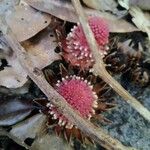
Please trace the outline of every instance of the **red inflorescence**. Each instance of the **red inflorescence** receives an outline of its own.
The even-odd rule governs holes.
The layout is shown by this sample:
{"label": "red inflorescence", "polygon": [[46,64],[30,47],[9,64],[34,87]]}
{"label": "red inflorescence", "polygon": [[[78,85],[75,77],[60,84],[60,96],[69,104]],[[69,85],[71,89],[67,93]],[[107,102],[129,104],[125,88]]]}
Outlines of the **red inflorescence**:
{"label": "red inflorescence", "polygon": [[[79,25],[73,27],[68,35],[66,39],[66,43],[63,45],[64,51],[63,56],[66,60],[67,61],[71,63],[71,65],[75,66],[79,66],[83,69],[87,69],[87,68],[91,67],[94,61],[92,57],[91,51],[88,44],[84,33],[82,28],[80,24],[77,24]],[[107,53],[108,48],[106,48],[106,46],[108,42],[109,34],[109,30],[107,22],[103,19],[99,17],[93,16],[94,17],[90,17],[88,21],[92,31],[94,34],[96,40],[100,48],[100,54],[103,55]]]}
{"label": "red inflorescence", "polygon": [[[102,47],[106,45],[107,43],[108,45],[109,30],[107,23],[104,19],[97,17],[90,17],[89,20],[89,24],[91,28],[91,29],[94,34],[96,40],[99,45],[100,46]],[[103,48],[102,50],[104,50]]]}
{"label": "red inflorescence", "polygon": [[[95,113],[94,108],[96,108],[98,106],[97,101],[97,97],[96,93],[92,91],[93,87],[87,80],[84,80],[84,79],[77,76],[72,76],[68,77],[67,75],[67,77],[62,79],[62,82],[58,81],[56,85],[58,93],[64,97],[67,102],[71,105],[73,109],[79,112],[82,117],[90,119],[92,115],[93,114]],[[59,120],[58,124],[61,126],[65,126],[67,128],[72,128],[73,126],[73,125],[66,117],[59,113],[55,107],[49,103],[48,102],[47,107],[49,108],[49,112],[52,116],[53,114],[53,119],[57,119]]]}

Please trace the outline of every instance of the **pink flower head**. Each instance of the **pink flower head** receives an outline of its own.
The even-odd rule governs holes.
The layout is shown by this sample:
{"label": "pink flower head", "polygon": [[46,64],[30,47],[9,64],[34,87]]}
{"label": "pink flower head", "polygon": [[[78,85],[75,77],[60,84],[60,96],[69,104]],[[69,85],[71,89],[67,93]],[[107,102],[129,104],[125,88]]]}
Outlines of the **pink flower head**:
{"label": "pink flower head", "polygon": [[[91,51],[88,44],[84,33],[82,28],[80,24],[77,24],[79,25],[73,27],[68,35],[66,39],[66,43],[64,46],[64,50],[63,57],[68,61],[74,66],[80,66],[82,70],[83,69],[86,69],[92,66],[92,65],[94,61],[92,56]],[[96,40],[100,48],[100,52],[102,56],[103,55],[107,53],[106,50],[107,52],[106,44],[107,46],[109,35],[109,29],[106,21],[103,19],[99,17],[93,16],[94,17],[90,17],[88,21],[92,31],[94,34]]]}
{"label": "pink flower head", "polygon": [[[62,82],[58,81],[56,85],[56,88],[59,94],[63,96],[66,100],[72,107],[75,110],[79,112],[82,117],[90,119],[91,117],[95,112],[93,108],[95,108],[98,106],[97,101],[97,97],[96,93],[92,91],[93,87],[88,81],[76,76],[72,76],[68,77],[68,75],[66,78],[62,78]],[[59,113],[55,107],[52,104],[48,103],[47,106],[49,108],[49,112],[52,116],[53,114],[53,119],[57,119],[59,120],[58,124],[61,126],[65,126],[67,128],[72,128],[73,126],[73,125],[66,117]]]}
{"label": "pink flower head", "polygon": [[[101,46],[101,48],[107,44],[108,44],[109,32],[108,24],[107,24],[106,20],[103,19],[99,17],[90,17],[89,20],[89,24],[93,33],[94,33],[95,38],[99,46]],[[101,49],[104,50],[106,49]]]}

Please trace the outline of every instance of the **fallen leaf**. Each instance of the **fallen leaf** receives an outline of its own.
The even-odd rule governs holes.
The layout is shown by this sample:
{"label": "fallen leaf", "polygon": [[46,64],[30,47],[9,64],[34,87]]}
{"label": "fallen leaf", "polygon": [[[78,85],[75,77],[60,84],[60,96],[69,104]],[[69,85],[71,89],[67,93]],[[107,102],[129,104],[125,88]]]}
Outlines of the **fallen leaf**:
{"label": "fallen leaf", "polygon": [[15,7],[15,10],[11,11],[12,10],[7,11],[6,16],[5,18],[7,23],[15,35],[19,42],[20,41],[24,41],[30,38],[36,34],[40,31],[47,27],[50,23],[51,22],[51,18],[50,15],[40,12],[32,8],[26,4],[22,4]]}
{"label": "fallen leaf", "polygon": [[[136,7],[131,7],[129,11],[129,12],[133,18],[132,19],[132,20],[137,27],[142,31],[147,33],[149,38],[150,41],[150,18],[149,20],[150,17],[148,17],[147,14],[145,15],[140,8]],[[150,14],[148,15],[150,16]]]}
{"label": "fallen leaf", "polygon": [[29,115],[34,108],[32,104],[28,102],[22,100],[12,99],[10,98],[6,100],[1,100],[0,103],[0,126],[5,126],[12,125],[22,120]]}
{"label": "fallen leaf", "polygon": [[[24,42],[23,43],[24,48],[27,50],[29,56],[33,63],[37,68],[42,69],[47,66],[51,64],[52,62],[56,60],[61,59],[60,55],[54,51],[57,46],[56,37],[55,39],[54,32],[48,28],[46,29],[38,34],[38,35],[30,40],[28,40]],[[5,58],[7,60],[8,66],[4,67],[4,69],[0,71],[0,85],[12,89],[22,87],[28,80],[26,71],[23,69],[15,55],[12,51],[7,45],[9,44],[5,43],[4,39],[3,38],[0,42],[1,42],[1,48],[3,48],[3,54],[4,52],[3,58]]]}
{"label": "fallen leaf", "polygon": [[18,137],[23,143],[27,138],[31,138],[34,139],[37,135],[43,128],[43,125],[45,128],[46,117],[42,114],[38,114],[34,116],[14,126],[13,127],[11,131],[10,132],[13,136]]}
{"label": "fallen leaf", "polygon": [[47,134],[43,136],[36,139],[32,145],[31,148],[31,150],[51,150],[49,149],[54,150],[73,150],[73,149],[70,144],[64,142],[64,140],[60,137],[59,137],[55,134]]}
{"label": "fallen leaf", "polygon": [[127,11],[125,10],[120,10],[116,7],[118,7],[118,3],[114,0],[106,0],[108,1],[104,0],[91,0],[93,1],[89,0],[83,0],[83,3],[89,7],[90,8],[91,8],[102,11],[102,12],[107,11],[108,11],[115,15],[119,18],[120,18],[126,15]]}
{"label": "fallen leaf", "polygon": [[0,3],[0,15],[3,15],[4,14],[9,10],[13,9],[14,6],[18,5],[20,0],[1,0]]}
{"label": "fallen leaf", "polygon": [[46,29],[40,33],[35,37],[34,37],[30,40],[26,41],[22,44],[23,46],[27,51],[30,58],[34,64],[37,68],[42,69],[47,66],[49,65],[56,60],[61,59],[60,55],[54,51],[58,44],[57,44],[55,36],[53,31],[48,28]]}
{"label": "fallen leaf", "polygon": [[129,8],[129,0],[118,0],[118,3],[124,8],[128,10]]}
{"label": "fallen leaf", "polygon": [[3,94],[12,95],[16,95],[25,94],[29,92],[29,89],[31,81],[30,80],[28,81],[22,86],[18,88],[7,88],[3,86],[0,86],[0,93]]}
{"label": "fallen leaf", "polygon": [[142,9],[145,10],[150,10],[150,1],[148,0],[129,0],[129,5],[132,6],[137,6]]}
{"label": "fallen leaf", "polygon": [[5,39],[4,36],[0,34],[0,59],[5,59],[6,56],[9,55],[10,51],[11,51],[9,46],[8,45],[8,44]]}
{"label": "fallen leaf", "polygon": [[[55,0],[25,0],[28,4],[35,8],[39,10],[50,14],[61,19],[68,21],[77,23],[78,21],[78,20],[77,16],[73,7],[69,1]],[[88,15],[94,15],[99,16],[106,19],[108,22],[110,30],[110,32],[128,32],[137,31],[138,29],[131,24],[126,21],[122,19],[118,19],[116,16],[106,12],[101,12],[97,10],[86,8],[84,8],[85,13]]]}
{"label": "fallen leaf", "polygon": [[[0,71],[0,85],[3,86],[7,87],[8,88],[15,88],[22,87],[27,81],[27,74],[25,73],[26,74],[22,73],[25,72],[21,69],[20,71],[17,67],[17,71],[16,68],[12,67],[5,67],[4,70]],[[20,66],[18,63],[19,67],[20,67]],[[24,72],[21,72],[22,71]]]}
{"label": "fallen leaf", "polygon": [[7,67],[6,65],[3,70],[0,71],[0,86],[3,86],[9,88],[17,88],[21,87],[28,81],[27,76],[27,74],[22,67],[16,57],[12,51],[9,47],[6,41],[2,38],[0,38],[0,40],[2,51],[1,49],[2,53],[3,54],[1,54],[4,60],[5,58],[8,64],[7,63]]}
{"label": "fallen leaf", "polygon": [[139,0],[118,0],[118,3],[123,7],[128,10],[129,8],[133,6],[137,6],[142,9],[145,10],[150,10],[150,1],[148,0],[141,0],[143,1]]}
{"label": "fallen leaf", "polygon": [[91,0],[93,1],[89,0],[83,0],[83,1],[88,7],[103,11],[110,11],[115,13],[117,11],[117,7],[118,3],[117,5],[116,1],[112,0],[106,0],[108,1],[104,0]]}

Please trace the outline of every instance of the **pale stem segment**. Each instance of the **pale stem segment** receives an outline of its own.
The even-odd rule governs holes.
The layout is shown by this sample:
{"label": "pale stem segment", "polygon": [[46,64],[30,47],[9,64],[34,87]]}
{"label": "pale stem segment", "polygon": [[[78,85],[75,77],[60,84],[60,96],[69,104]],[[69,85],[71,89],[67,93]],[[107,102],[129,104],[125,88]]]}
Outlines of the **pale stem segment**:
{"label": "pale stem segment", "polygon": [[88,43],[92,52],[95,62],[94,66],[93,67],[93,72],[94,74],[99,76],[108,84],[125,100],[138,112],[147,120],[150,122],[150,111],[147,109],[135,98],[127,91],[106,71],[104,61],[103,63],[102,57],[99,52],[99,48],[92,32],[89,25],[88,26],[88,22],[86,18],[82,7],[79,0],[72,0],[72,2],[76,11],[77,14],[82,27],[86,37]]}

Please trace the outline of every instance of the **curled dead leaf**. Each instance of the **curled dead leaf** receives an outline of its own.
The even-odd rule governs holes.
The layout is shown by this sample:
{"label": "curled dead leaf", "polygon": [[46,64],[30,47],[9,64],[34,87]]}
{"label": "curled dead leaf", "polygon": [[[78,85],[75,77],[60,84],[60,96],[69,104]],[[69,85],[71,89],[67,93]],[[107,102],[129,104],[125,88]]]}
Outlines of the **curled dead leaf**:
{"label": "curled dead leaf", "polygon": [[6,16],[5,18],[7,23],[12,30],[13,32],[16,36],[19,42],[20,41],[24,41],[30,38],[49,25],[51,21],[51,19],[50,15],[46,14],[43,13],[36,10],[32,8],[26,4],[27,5],[25,5],[22,4],[15,7],[15,10],[9,11],[7,11]]}
{"label": "curled dead leaf", "polygon": [[27,79],[27,74],[25,73],[24,75],[23,71],[24,72],[22,69],[20,70],[17,69],[16,71],[16,69],[13,65],[12,67],[5,67],[4,70],[0,71],[0,85],[8,88],[16,88],[21,87],[26,83]]}
{"label": "curled dead leaf", "polygon": [[28,102],[22,100],[12,99],[11,98],[6,100],[1,100],[0,103],[0,126],[5,126],[12,125],[22,120],[29,115],[34,108],[32,104]]}
{"label": "curled dead leaf", "polygon": [[129,5],[131,6],[135,6],[135,5],[139,7],[144,10],[150,10],[150,1],[148,0],[129,0]]}
{"label": "curled dead leaf", "polygon": [[53,31],[48,28],[46,29],[31,39],[26,41],[22,44],[27,51],[30,58],[34,64],[37,68],[42,69],[47,66],[49,65],[56,60],[61,59],[59,54],[54,51],[57,46],[57,44],[55,36]]}
{"label": "curled dead leaf", "polygon": [[93,8],[99,10],[106,11],[110,11],[115,13],[117,10],[117,5],[118,5],[116,1],[112,0],[106,0],[108,1],[104,0],[91,0],[93,1],[89,0],[83,0],[83,1],[88,7]]}
{"label": "curled dead leaf", "polygon": [[140,8],[136,7],[131,7],[129,11],[129,12],[132,16],[133,17],[132,20],[137,27],[142,31],[147,33],[149,38],[150,41],[150,16],[149,18],[150,14],[149,15],[147,14],[145,15],[144,13]]}
{"label": "curled dead leaf", "polygon": [[128,10],[129,8],[129,0],[118,0],[118,3],[124,8]]}
{"label": "curled dead leaf", "polygon": [[[50,14],[61,19],[72,22],[78,22],[78,18],[72,5],[69,1],[55,0],[26,0],[27,3],[31,6],[39,10]],[[88,15],[94,15],[99,16],[106,19],[108,22],[110,30],[110,32],[128,32],[137,31],[138,29],[131,24],[126,21],[122,19],[118,19],[116,16],[106,12],[101,12],[97,10],[86,8],[84,8],[85,13]]]}
{"label": "curled dead leaf", "polygon": [[8,63],[7,66],[4,67],[3,70],[0,71],[0,86],[3,86],[9,88],[17,88],[21,87],[26,83],[28,79],[27,78],[27,73],[24,71],[16,57],[8,45],[4,37],[1,34],[0,39],[0,46],[1,50],[0,55],[0,59],[5,59],[7,62]]}
{"label": "curled dead leaf", "polygon": [[46,117],[45,116],[41,114],[38,114],[22,122],[21,123],[14,126],[13,127],[11,131],[10,132],[13,136],[17,137],[23,142],[28,138],[35,138],[40,131],[41,133],[41,130],[45,128]]}
{"label": "curled dead leaf", "polygon": [[143,1],[139,0],[118,0],[118,3],[123,7],[128,10],[129,8],[133,6],[137,6],[142,9],[145,10],[150,10],[150,1],[148,0],[141,0]]}
{"label": "curled dead leaf", "polygon": [[[24,42],[23,44],[28,53],[29,56],[32,61],[37,68],[42,69],[48,65],[49,65],[54,61],[60,59],[61,59],[59,54],[55,53],[55,51],[54,51],[57,46],[56,37],[55,39],[54,33],[50,29],[46,29],[37,35],[35,39],[35,37],[32,39]],[[5,87],[13,89],[21,87],[27,82],[27,74],[22,67],[16,57],[12,51],[7,45],[7,42],[6,44],[3,38],[0,42],[2,46],[3,52],[3,58],[7,60],[8,66],[4,67],[4,69],[0,71],[0,85]]]}

